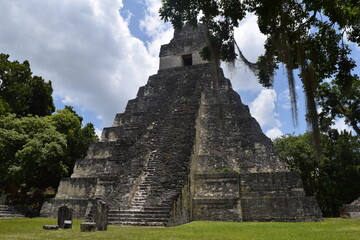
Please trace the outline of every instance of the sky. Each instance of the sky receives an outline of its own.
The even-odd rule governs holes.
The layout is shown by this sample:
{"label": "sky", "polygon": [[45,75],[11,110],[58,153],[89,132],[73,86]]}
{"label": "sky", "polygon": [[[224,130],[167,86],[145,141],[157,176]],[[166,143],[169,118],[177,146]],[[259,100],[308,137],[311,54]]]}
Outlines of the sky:
{"label": "sky", "polygon": [[[150,75],[156,74],[159,66],[159,54],[160,46],[169,42],[173,35],[172,26],[163,22],[157,15],[162,0],[32,0],[0,0],[0,52],[10,54],[10,60],[29,61],[34,75],[42,76],[46,80],[51,80],[54,91],[53,98],[57,109],[61,109],[66,105],[71,105],[84,119],[84,123],[91,122],[95,125],[97,133],[100,135],[103,128],[111,126],[116,113],[123,112],[128,100],[135,98],[139,87],[145,85]],[[305,106],[301,84],[297,81],[299,124],[295,128],[292,120],[286,77],[282,69],[276,73],[274,89],[266,89],[261,86],[252,72],[238,61],[233,69],[228,69],[226,63],[222,65],[226,76],[231,80],[233,87],[240,95],[243,103],[249,106],[251,113],[257,120],[267,136],[273,139],[284,134],[300,134],[306,132],[307,126],[304,118]],[[263,44],[266,37],[260,33],[256,23],[256,16],[248,15],[235,32],[235,37],[245,56],[251,61],[255,62],[258,56],[264,52]],[[355,61],[360,62],[360,48],[352,44]],[[349,129],[340,118],[336,123],[337,129]]]}

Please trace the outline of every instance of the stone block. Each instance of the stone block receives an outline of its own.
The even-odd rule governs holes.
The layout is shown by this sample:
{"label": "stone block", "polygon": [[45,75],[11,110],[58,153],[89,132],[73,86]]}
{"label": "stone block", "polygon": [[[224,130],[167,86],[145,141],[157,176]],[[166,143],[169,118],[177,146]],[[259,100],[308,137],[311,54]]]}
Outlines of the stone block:
{"label": "stone block", "polygon": [[195,193],[195,198],[225,198],[223,199],[232,198],[239,198],[239,175],[233,171],[228,173],[212,173],[196,174],[195,178],[196,180],[195,189],[196,195]]}
{"label": "stone block", "polygon": [[233,221],[238,222],[242,221],[242,216],[241,203],[239,199],[226,199],[194,199],[193,206],[193,220],[198,221]]}
{"label": "stone block", "polygon": [[358,198],[350,204],[347,204],[342,207],[341,206],[340,212],[340,216],[344,218],[360,218],[360,198]]}
{"label": "stone block", "polygon": [[57,225],[44,225],[43,228],[45,230],[58,230],[59,228],[59,226]]}
{"label": "stone block", "polygon": [[104,201],[98,200],[96,202],[94,217],[98,232],[99,231],[105,231],[107,230],[108,220],[108,210],[109,212],[108,206]]}
{"label": "stone block", "polygon": [[72,212],[74,211],[66,206],[61,206],[58,211],[58,224],[59,228],[66,229],[71,229],[72,227]]}
{"label": "stone block", "polygon": [[83,232],[91,232],[96,231],[97,227],[95,222],[84,222],[80,224],[80,231]]}

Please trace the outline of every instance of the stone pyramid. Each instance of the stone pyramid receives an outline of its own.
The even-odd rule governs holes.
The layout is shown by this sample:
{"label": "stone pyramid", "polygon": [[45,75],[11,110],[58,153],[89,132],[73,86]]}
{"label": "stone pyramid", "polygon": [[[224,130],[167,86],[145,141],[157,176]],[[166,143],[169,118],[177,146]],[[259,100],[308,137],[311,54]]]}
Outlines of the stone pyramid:
{"label": "stone pyramid", "polygon": [[250,114],[248,107],[242,103],[239,95],[232,89],[230,81],[224,77],[222,69],[201,59],[199,52],[206,44],[206,32],[203,26],[195,30],[185,25],[181,31],[175,31],[174,36],[170,43],[161,47],[160,56],[160,68],[157,74],[150,76],[146,85],[140,88],[136,98],[129,101],[124,113],[117,114],[112,127],[104,128],[100,142],[90,145],[86,158],[77,161],[72,176],[61,181],[56,197],[44,203],[41,212],[42,216],[55,217],[59,207],[65,205],[73,209],[74,218],[90,218],[95,199],[101,199],[109,205],[109,220],[110,224],[161,226],[171,226],[197,220],[232,221],[312,221],[321,220],[321,212],[314,197],[305,196],[300,175],[296,172],[290,172],[275,154],[271,140],[263,134],[258,123]]}
{"label": "stone pyramid", "polygon": [[340,216],[344,218],[359,218],[360,220],[360,196],[359,198],[353,201],[352,203],[348,204],[345,205],[341,207],[340,212]]}

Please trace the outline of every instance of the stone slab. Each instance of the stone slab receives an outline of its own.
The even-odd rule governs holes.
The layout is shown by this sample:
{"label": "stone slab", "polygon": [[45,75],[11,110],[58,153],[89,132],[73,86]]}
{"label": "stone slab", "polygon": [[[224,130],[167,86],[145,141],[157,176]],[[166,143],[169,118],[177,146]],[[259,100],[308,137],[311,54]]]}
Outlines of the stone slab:
{"label": "stone slab", "polygon": [[58,230],[59,228],[59,226],[57,225],[44,225],[43,228],[45,230]]}
{"label": "stone slab", "polygon": [[80,231],[83,232],[91,232],[96,231],[97,227],[95,222],[84,222],[80,224]]}

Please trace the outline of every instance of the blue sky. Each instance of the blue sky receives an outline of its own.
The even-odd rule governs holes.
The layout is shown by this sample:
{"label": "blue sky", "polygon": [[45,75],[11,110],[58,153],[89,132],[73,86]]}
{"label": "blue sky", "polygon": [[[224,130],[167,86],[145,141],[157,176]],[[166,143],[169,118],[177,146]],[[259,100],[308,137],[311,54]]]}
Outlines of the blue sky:
{"label": "blue sky", "polygon": [[[29,60],[34,75],[39,75],[53,83],[55,104],[58,110],[67,105],[72,105],[80,115],[84,116],[84,121],[94,123],[99,134],[103,127],[111,126],[115,114],[123,111],[128,100],[134,98],[140,86],[145,85],[149,76],[156,73],[158,68],[158,55],[161,44],[167,44],[172,37],[173,31],[170,24],[165,24],[158,18],[158,10],[161,4],[160,0],[47,0],[16,0],[12,1],[0,0],[0,52],[9,54],[11,59],[20,61]],[[223,66],[226,76],[231,79],[234,88],[240,95],[244,103],[249,105],[252,115],[257,119],[265,133],[272,138],[287,133],[302,133],[307,130],[304,118],[304,101],[301,84],[297,82],[298,91],[299,127],[294,129],[287,91],[288,86],[281,67],[276,76],[274,89],[265,89],[261,87],[254,75],[241,64],[237,63],[234,72]],[[235,32],[236,39],[245,56],[254,62],[263,51],[263,44],[265,37],[257,30],[256,17],[249,15]],[[356,45],[352,45],[355,59],[359,63],[360,50]],[[343,121],[339,120],[336,125],[340,129],[346,128]]]}

